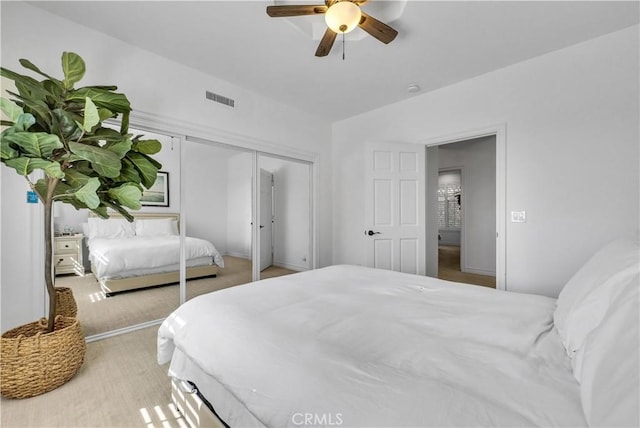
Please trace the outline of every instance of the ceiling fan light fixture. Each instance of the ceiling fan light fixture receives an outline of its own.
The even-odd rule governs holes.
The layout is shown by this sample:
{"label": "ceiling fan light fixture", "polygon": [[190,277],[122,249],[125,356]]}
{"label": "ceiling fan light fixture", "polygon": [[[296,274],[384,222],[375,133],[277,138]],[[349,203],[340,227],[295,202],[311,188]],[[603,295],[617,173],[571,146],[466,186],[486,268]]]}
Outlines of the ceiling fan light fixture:
{"label": "ceiling fan light fixture", "polygon": [[361,19],[361,11],[358,5],[347,0],[341,1],[335,3],[329,7],[325,14],[325,21],[328,27],[333,31],[337,33],[348,33],[357,27]]}

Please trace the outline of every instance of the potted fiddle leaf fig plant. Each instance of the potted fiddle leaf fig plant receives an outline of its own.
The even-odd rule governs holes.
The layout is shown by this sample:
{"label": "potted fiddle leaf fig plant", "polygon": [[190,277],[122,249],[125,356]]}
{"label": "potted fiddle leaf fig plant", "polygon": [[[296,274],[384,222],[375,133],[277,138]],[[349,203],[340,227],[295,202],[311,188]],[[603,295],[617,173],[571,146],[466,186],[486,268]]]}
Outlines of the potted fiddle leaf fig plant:
{"label": "potted fiddle leaf fig plant", "polygon": [[[139,210],[143,188],[150,188],[154,183],[161,164],[151,157],[161,150],[159,141],[132,135],[128,130],[130,103],[124,94],[116,92],[117,86],[96,86],[74,87],[85,75],[85,62],[79,55],[65,51],[62,55],[63,78],[59,79],[43,72],[29,60],[21,59],[20,65],[45,79],[41,80],[0,67],[0,75],[14,82],[16,91],[7,91],[11,98],[0,97],[0,106],[3,114],[0,147],[1,162],[24,177],[44,207],[44,277],[49,300],[48,319],[45,326],[44,320],[16,328],[2,335],[2,395],[17,398],[37,395],[60,386],[72,377],[82,364],[86,347],[77,318],[56,317],[56,298],[53,267],[52,208],[54,202],[68,203],[78,209],[89,209],[102,218],[108,218],[110,209],[119,213],[130,221],[134,219],[127,210]],[[41,373],[24,373],[27,362],[20,360],[28,347],[25,340],[36,335],[38,344],[33,345],[38,358],[50,366],[72,362],[73,368],[56,379],[51,379],[52,369],[42,367],[38,369]],[[44,346],[47,337],[53,338],[72,327],[81,342],[70,345],[73,349],[62,350],[54,349],[43,358],[43,346],[58,347],[57,341]],[[119,128],[105,126],[104,121],[116,118],[121,115]],[[28,384],[46,383],[34,392]],[[25,383],[10,377],[24,377]],[[20,342],[8,344],[4,340]],[[58,356],[63,362],[55,361]]]}

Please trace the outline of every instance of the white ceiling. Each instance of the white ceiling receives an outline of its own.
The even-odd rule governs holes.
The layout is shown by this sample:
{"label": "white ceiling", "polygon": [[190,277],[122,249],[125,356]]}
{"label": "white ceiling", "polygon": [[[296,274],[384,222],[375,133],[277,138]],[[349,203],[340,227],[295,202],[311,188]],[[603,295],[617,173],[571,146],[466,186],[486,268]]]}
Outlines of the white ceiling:
{"label": "white ceiling", "polygon": [[[324,21],[322,16],[298,18],[269,18],[264,10],[272,1],[66,1],[29,2],[44,9],[160,55],[331,121],[339,120],[414,96],[406,91],[410,83],[419,83],[423,93],[489,72],[549,52],[639,23],[639,2],[593,1],[515,1],[509,2],[487,1],[408,1],[400,17],[389,24],[399,31],[399,36],[386,46],[369,36],[346,41],[346,60],[342,60],[342,46],[338,38],[330,54],[322,59],[314,56],[318,41],[313,39],[312,32],[300,31],[306,24],[292,24],[297,19]],[[392,2],[371,0],[362,10],[382,20],[386,8],[394,9]],[[323,4],[323,1],[287,1],[276,4]]]}

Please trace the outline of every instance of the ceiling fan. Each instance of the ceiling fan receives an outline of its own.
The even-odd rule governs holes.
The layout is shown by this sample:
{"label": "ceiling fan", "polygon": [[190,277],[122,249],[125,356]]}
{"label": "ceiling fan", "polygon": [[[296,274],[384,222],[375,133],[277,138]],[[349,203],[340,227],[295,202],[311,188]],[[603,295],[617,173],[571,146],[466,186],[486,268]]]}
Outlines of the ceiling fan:
{"label": "ceiling fan", "polygon": [[361,8],[359,8],[369,0],[325,0],[325,5],[279,5],[267,6],[266,10],[269,17],[287,17],[324,14],[327,28],[314,55],[321,57],[328,55],[332,47],[338,33],[345,34],[359,27],[381,42],[387,44],[394,40],[398,33],[395,29],[362,12]]}

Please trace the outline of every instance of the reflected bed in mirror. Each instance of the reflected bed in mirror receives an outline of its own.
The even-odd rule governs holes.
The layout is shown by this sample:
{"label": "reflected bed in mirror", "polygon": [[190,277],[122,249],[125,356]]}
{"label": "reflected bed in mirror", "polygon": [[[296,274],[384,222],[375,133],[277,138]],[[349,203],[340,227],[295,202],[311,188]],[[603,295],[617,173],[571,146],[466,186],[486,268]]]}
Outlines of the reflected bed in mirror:
{"label": "reflected bed in mirror", "polygon": [[[134,213],[135,222],[130,223],[118,214],[110,214],[110,219],[101,219],[92,214],[85,225],[91,270],[98,281],[103,292],[108,296],[122,292],[178,283],[180,279],[180,238],[178,230],[179,215],[172,213]],[[187,268],[186,273],[187,279],[216,276],[219,267],[224,267],[223,258],[211,242],[197,238],[185,237],[184,250]]]}

